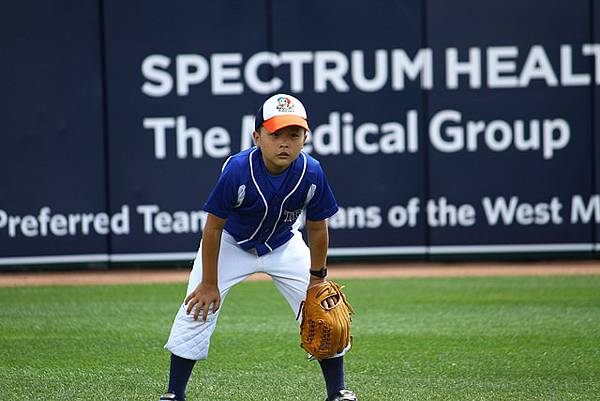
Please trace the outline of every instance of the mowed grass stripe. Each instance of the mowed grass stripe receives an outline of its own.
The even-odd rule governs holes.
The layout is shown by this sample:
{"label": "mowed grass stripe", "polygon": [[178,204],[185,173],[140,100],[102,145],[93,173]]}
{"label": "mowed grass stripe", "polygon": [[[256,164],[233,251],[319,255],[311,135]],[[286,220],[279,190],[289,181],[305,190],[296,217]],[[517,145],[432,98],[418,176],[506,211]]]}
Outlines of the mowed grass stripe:
{"label": "mowed grass stripe", "polygon": [[[354,348],[346,359],[348,385],[356,391],[362,401],[377,400],[595,400],[600,392],[600,276],[542,276],[538,277],[496,277],[341,280],[357,313],[354,319]],[[165,388],[168,372],[168,353],[162,349],[185,288],[184,284],[0,288],[0,394],[18,394],[18,400],[154,400]],[[299,346],[296,316],[270,282],[246,282],[233,289],[225,301],[208,360],[197,364],[188,391],[188,400],[324,400],[324,388],[318,364],[308,361]]]}

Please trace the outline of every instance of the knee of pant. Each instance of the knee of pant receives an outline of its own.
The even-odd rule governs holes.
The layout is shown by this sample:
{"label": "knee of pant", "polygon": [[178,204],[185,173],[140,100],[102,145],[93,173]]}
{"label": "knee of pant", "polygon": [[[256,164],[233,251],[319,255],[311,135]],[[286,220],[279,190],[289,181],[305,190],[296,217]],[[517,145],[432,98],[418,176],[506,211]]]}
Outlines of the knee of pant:
{"label": "knee of pant", "polygon": [[[174,329],[171,334],[165,347],[171,352],[176,355],[186,359],[197,360],[207,359],[210,343],[210,339],[213,329],[204,324],[196,328],[190,327]],[[205,328],[200,330],[199,328]]]}
{"label": "knee of pant", "polygon": [[210,338],[214,330],[216,324],[217,314],[209,313],[206,322],[200,318],[194,321],[193,312],[188,314],[183,306],[177,315],[174,323],[167,343],[165,347],[174,354],[187,359],[199,360],[207,358],[210,342]]}

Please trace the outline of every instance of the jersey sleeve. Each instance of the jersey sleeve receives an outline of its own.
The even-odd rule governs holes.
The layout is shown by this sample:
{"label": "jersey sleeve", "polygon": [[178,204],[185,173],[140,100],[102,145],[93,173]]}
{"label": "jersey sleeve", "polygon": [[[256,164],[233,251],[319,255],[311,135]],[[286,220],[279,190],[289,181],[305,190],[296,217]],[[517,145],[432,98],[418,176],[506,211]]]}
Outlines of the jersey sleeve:
{"label": "jersey sleeve", "polygon": [[237,181],[235,172],[228,160],[224,166],[221,174],[215,186],[209,195],[208,199],[204,205],[203,210],[216,216],[223,219],[226,219],[234,208],[236,203]]}
{"label": "jersey sleeve", "polygon": [[315,185],[316,185],[312,198],[308,203],[306,207],[306,219],[313,221],[317,221],[326,219],[334,215],[338,210],[338,206],[330,186],[323,171],[319,166]]}

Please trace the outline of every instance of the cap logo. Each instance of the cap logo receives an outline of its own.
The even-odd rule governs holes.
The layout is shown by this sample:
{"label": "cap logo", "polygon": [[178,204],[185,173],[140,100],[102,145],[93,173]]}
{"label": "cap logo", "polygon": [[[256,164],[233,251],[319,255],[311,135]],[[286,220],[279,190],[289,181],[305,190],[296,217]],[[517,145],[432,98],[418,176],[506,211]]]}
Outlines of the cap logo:
{"label": "cap logo", "polygon": [[277,98],[277,105],[276,107],[279,112],[293,112],[294,110],[294,106],[291,99],[287,97],[283,96],[280,96],[282,97]]}

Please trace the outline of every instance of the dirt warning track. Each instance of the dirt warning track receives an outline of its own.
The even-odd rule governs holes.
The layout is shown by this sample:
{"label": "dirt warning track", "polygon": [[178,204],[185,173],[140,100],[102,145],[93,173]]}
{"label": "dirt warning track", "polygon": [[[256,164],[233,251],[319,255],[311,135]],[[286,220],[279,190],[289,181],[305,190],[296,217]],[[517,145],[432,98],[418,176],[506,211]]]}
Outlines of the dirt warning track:
{"label": "dirt warning track", "polygon": [[[418,277],[451,277],[474,276],[528,276],[551,275],[600,275],[600,261],[568,261],[570,262],[500,263],[410,263],[332,264],[329,269],[329,277],[333,279],[348,278],[385,278]],[[172,283],[187,282],[190,269],[152,269],[136,269],[100,271],[94,270],[72,271],[36,272],[12,272],[0,273],[0,287],[36,286],[55,285],[105,285],[147,283]],[[258,273],[248,279],[253,280],[266,280],[270,278],[264,273]]]}

